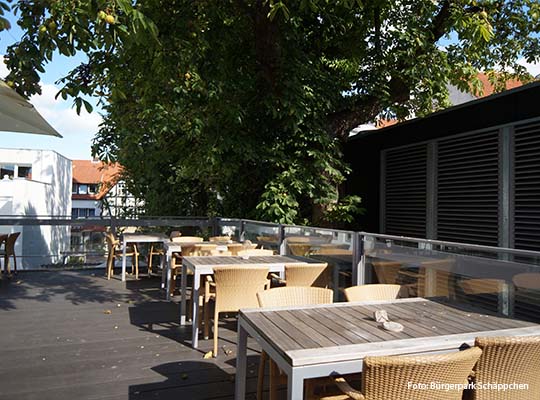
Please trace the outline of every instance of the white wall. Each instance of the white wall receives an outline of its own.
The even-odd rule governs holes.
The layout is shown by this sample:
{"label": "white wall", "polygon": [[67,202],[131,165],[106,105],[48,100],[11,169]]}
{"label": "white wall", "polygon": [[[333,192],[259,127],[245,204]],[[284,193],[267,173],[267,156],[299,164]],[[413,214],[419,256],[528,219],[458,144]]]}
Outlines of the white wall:
{"label": "white wall", "polygon": [[[71,212],[71,191],[72,169],[70,160],[53,151],[44,150],[0,149],[0,163],[5,164],[32,165],[32,180],[21,178],[15,178],[11,180],[0,179],[0,214],[15,216],[69,216]],[[0,233],[22,232],[16,243],[16,253],[18,257],[25,256],[18,259],[19,265],[26,269],[37,268],[44,264],[58,262],[62,257],[62,253],[69,250],[70,244],[70,228],[66,226],[29,225],[25,226],[0,226]]]}

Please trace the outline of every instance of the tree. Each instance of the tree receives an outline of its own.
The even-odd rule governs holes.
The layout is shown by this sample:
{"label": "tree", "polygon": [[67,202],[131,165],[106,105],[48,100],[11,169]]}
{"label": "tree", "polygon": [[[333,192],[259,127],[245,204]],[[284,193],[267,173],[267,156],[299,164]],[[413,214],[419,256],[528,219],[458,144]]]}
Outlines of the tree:
{"label": "tree", "polygon": [[105,107],[104,123],[94,142],[94,151],[102,157],[118,160],[125,168],[132,193],[146,200],[148,214],[218,214],[262,218],[286,223],[349,220],[360,210],[358,197],[342,197],[339,189],[349,170],[340,155],[351,129],[382,114],[403,119],[412,113],[421,115],[447,105],[447,83],[451,83],[464,90],[478,90],[477,71],[488,71],[499,89],[507,78],[531,79],[516,60],[539,61],[540,7],[535,0],[496,1],[492,0],[300,0],[294,1],[248,0],[199,1],[187,0],[74,0],[19,1],[14,4],[26,35],[7,52],[7,64],[11,71],[7,79],[23,95],[39,92],[39,77],[35,71],[41,71],[57,51],[67,56],[83,51],[89,58],[62,80],[61,97],[73,97],[76,108],[92,110],[84,95],[98,96]]}

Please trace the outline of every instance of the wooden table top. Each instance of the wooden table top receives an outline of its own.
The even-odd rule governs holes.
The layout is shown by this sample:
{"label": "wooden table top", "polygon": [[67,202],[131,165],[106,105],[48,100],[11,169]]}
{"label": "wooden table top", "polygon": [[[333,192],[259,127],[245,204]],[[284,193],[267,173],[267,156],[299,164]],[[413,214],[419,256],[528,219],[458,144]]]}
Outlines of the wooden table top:
{"label": "wooden table top", "polygon": [[[389,355],[448,350],[456,350],[463,343],[473,344],[475,336],[492,336],[540,334],[540,324],[474,312],[462,306],[447,304],[419,298],[388,301],[353,303],[337,303],[330,305],[287,308],[242,310],[240,314],[241,320],[251,326],[279,353],[293,365],[302,365],[359,359],[367,355]],[[373,318],[373,312],[379,309],[386,310],[391,321],[400,322],[404,327],[404,331],[397,333],[384,330]]]}
{"label": "wooden table top", "polygon": [[122,235],[123,240],[127,242],[161,242],[170,240],[168,236],[164,234],[158,233],[126,233]]}
{"label": "wooden table top", "polygon": [[272,255],[270,256],[250,256],[248,258],[237,256],[192,256],[184,257],[184,262],[196,268],[200,266],[210,266],[244,265],[265,264],[285,264],[312,263],[316,261],[304,257],[292,256]]}

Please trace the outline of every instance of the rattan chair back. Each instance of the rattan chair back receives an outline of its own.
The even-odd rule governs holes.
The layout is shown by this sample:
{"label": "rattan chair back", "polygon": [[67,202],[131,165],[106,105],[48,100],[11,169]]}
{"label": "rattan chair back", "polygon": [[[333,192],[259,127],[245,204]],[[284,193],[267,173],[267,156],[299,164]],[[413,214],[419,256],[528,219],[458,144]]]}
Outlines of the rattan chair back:
{"label": "rattan chair back", "polygon": [[301,286],[312,287],[327,288],[331,286],[331,267],[326,263],[310,264],[300,265],[285,265],[285,278],[287,286]]}
{"label": "rattan chair back", "polygon": [[540,290],[540,273],[521,273],[514,276],[512,280],[515,286],[519,289],[527,289]]}
{"label": "rattan chair back", "polygon": [[200,244],[195,244],[195,251],[196,255],[201,256],[209,256],[213,250],[216,250],[217,246],[216,244],[202,243]]}
{"label": "rattan chair back", "polygon": [[356,301],[386,300],[392,300],[398,298],[402,292],[401,286],[394,284],[368,284],[364,285],[353,286],[345,289],[344,290],[347,301],[351,302]]}
{"label": "rattan chair back", "polygon": [[[467,385],[468,377],[482,352],[479,348],[475,347],[463,351],[437,355],[414,356],[366,357],[363,364],[362,381],[362,392],[366,400],[462,400],[463,390],[459,390],[458,385]],[[435,388],[431,387],[432,381],[449,387]],[[425,384],[426,388],[419,389],[415,384]],[[455,385],[454,389],[449,385]]]}
{"label": "rattan chair back", "polygon": [[202,242],[204,239],[202,237],[190,236],[177,236],[170,239],[175,243],[193,243]]}
{"label": "rattan chair back", "polygon": [[474,390],[470,397],[475,400],[531,400],[540,399],[540,336],[532,337],[480,337],[476,339],[475,345],[482,349],[482,355],[475,367],[475,382],[507,384],[515,383],[528,385],[527,390],[494,390],[484,389]]}
{"label": "rattan chair back", "polygon": [[214,236],[209,238],[209,241],[212,242],[226,243],[232,240],[230,236]]}
{"label": "rattan chair back", "polygon": [[331,304],[333,300],[333,291],[329,289],[317,287],[301,287],[288,286],[284,287],[279,287],[257,293],[258,302],[260,307],[287,307],[307,305],[326,304]]}
{"label": "rattan chair back", "polygon": [[239,250],[237,253],[238,256],[264,256],[273,255],[275,251],[268,249],[247,249],[243,250]]}
{"label": "rattan chair back", "polygon": [[216,296],[215,304],[216,312],[232,312],[237,311],[241,308],[258,308],[257,293],[263,291],[268,283],[267,277],[269,270],[263,267],[251,267],[236,266],[238,267],[214,268],[214,276]]}

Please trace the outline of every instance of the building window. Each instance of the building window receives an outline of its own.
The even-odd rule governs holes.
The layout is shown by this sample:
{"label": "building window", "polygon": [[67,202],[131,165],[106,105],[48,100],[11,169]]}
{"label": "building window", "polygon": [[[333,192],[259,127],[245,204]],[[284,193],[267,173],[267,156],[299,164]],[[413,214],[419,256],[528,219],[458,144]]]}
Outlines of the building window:
{"label": "building window", "polygon": [[19,165],[17,169],[17,177],[21,178],[30,179],[32,178],[32,167],[30,166],[25,166]]}
{"label": "building window", "polygon": [[79,184],[78,187],[78,194],[88,194],[88,185],[84,184]]}
{"label": "building window", "polygon": [[31,179],[31,172],[32,168],[31,165],[4,164],[0,164],[0,179],[4,179],[5,175],[10,179],[14,179],[15,177],[20,178]]}
{"label": "building window", "polygon": [[94,208],[72,208],[72,218],[89,218],[94,217],[96,216]]}
{"label": "building window", "polygon": [[15,174],[15,165],[9,164],[3,164],[5,165],[0,165],[0,178],[3,179],[7,176],[9,179],[13,179],[13,178]]}
{"label": "building window", "polygon": [[74,183],[72,183],[72,194],[77,194],[78,188],[78,184]]}
{"label": "building window", "polygon": [[97,190],[97,185],[93,184],[89,184],[91,185],[88,185],[88,193],[91,194],[96,194]]}

